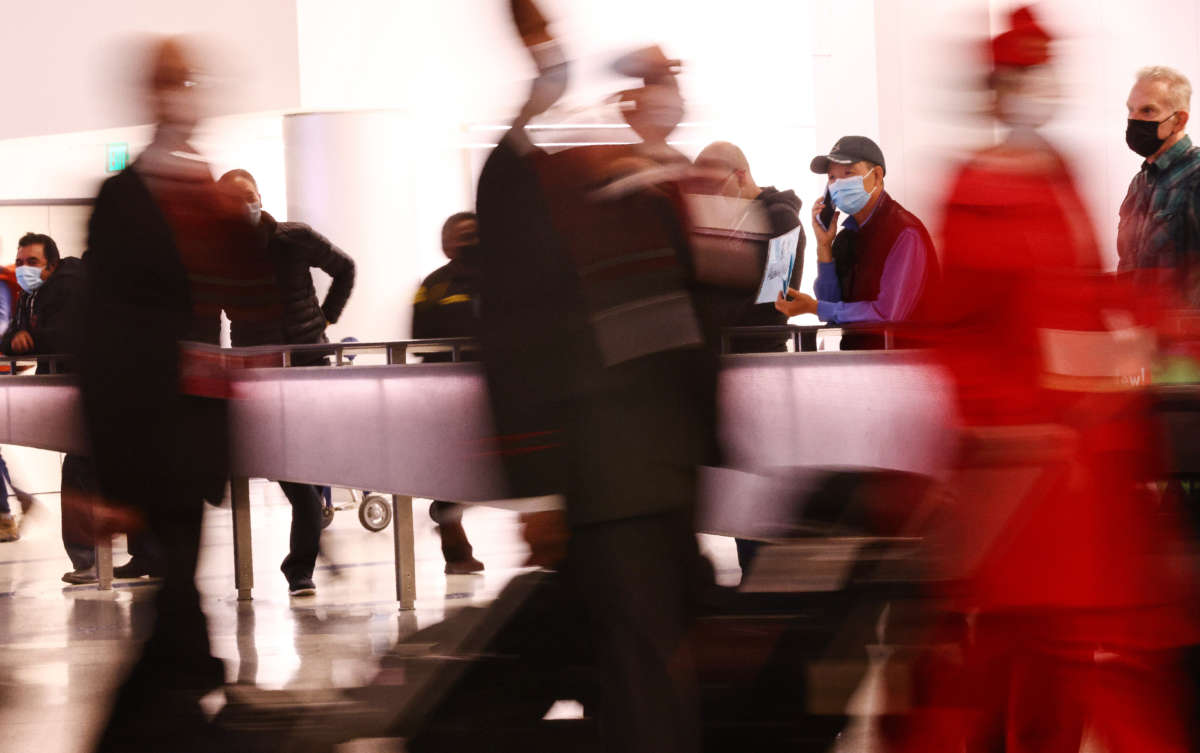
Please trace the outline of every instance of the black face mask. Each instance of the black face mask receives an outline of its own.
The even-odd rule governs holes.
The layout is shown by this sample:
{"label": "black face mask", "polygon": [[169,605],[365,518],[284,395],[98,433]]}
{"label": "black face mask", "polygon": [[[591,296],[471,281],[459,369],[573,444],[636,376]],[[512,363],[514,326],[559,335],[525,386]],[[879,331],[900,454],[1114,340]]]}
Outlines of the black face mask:
{"label": "black face mask", "polygon": [[471,264],[477,263],[481,257],[479,243],[471,243],[458,247],[458,252],[456,259],[463,262]]}
{"label": "black face mask", "polygon": [[1160,125],[1176,115],[1174,114],[1160,122],[1130,119],[1127,123],[1126,142],[1130,149],[1142,157],[1147,158],[1156,153],[1167,140],[1158,137],[1158,129]]}

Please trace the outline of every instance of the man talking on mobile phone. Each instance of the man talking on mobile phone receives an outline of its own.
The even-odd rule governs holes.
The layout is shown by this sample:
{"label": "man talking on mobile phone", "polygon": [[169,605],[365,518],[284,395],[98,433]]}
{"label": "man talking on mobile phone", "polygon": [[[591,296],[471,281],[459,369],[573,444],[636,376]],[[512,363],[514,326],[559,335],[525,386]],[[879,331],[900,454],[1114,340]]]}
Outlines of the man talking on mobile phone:
{"label": "man talking on mobile phone", "polygon": [[[910,320],[916,312],[924,294],[938,274],[937,259],[929,233],[921,221],[892,198],[884,189],[886,166],[883,153],[875,142],[859,135],[840,138],[828,154],[815,157],[810,164],[811,171],[828,176],[828,193],[836,210],[827,226],[819,218],[826,205],[824,197],[813,206],[813,232],[817,242],[818,276],[814,286],[815,298],[789,287],[788,296],[780,295],[775,305],[778,310],[790,316],[815,313],[822,321],[837,324],[895,322]],[[845,334],[842,341],[842,350],[878,347],[881,337],[865,333]],[[836,221],[843,212],[847,217],[839,232]]]}

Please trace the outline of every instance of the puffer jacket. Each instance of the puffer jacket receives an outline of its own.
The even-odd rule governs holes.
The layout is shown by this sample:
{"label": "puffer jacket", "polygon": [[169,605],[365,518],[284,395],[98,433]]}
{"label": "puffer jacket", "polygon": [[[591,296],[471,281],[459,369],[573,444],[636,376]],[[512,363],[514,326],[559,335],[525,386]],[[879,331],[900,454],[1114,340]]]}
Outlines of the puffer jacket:
{"label": "puffer jacket", "polygon": [[9,328],[0,339],[0,351],[7,355],[13,355],[11,344],[16,333],[26,331],[32,336],[34,344],[30,354],[68,354],[76,352],[81,331],[81,320],[85,281],[84,265],[79,258],[63,257],[52,274],[39,289],[32,293],[21,292],[15,303]]}
{"label": "puffer jacket", "polygon": [[[309,344],[325,342],[325,326],[338,322],[354,286],[355,264],[349,256],[306,224],[295,222],[279,222],[263,211],[262,228],[266,236],[268,255],[274,268],[282,307],[281,342],[250,342],[263,339],[255,333],[240,333],[235,323],[231,336],[234,346],[273,344]],[[333,278],[323,303],[319,304],[310,270],[315,266]]]}

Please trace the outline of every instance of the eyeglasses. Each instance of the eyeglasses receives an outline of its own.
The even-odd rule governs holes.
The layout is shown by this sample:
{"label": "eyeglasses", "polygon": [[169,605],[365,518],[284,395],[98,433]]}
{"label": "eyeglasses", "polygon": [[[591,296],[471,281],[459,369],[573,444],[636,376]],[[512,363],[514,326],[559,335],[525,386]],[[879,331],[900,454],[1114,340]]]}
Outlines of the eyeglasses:
{"label": "eyeglasses", "polygon": [[211,76],[202,74],[192,74],[182,78],[166,76],[155,78],[153,83],[156,88],[165,89],[173,89],[196,90],[211,88],[214,84],[215,78]]}

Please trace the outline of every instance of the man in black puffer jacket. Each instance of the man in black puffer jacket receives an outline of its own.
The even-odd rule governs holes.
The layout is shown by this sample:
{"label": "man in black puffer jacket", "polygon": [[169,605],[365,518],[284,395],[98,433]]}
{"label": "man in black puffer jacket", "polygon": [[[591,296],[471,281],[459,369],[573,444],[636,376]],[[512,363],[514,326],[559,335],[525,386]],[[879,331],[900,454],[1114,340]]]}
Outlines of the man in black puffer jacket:
{"label": "man in black puffer jacket", "polygon": [[[306,224],[295,222],[279,222],[261,209],[261,199],[255,179],[246,170],[232,170],[221,177],[219,183],[244,198],[250,223],[258,226],[275,272],[283,313],[278,329],[266,329],[232,326],[231,338],[235,347],[271,344],[313,344],[326,342],[325,327],[337,322],[350,296],[355,281],[355,263],[350,257]],[[319,268],[331,277],[332,281],[323,303],[318,302],[311,273],[311,268]],[[294,365],[310,365],[324,362],[324,356],[310,356],[306,359],[293,359]]]}
{"label": "man in black puffer jacket", "polygon": [[[348,300],[354,283],[355,265],[350,257],[305,223],[279,222],[261,209],[261,199],[255,179],[246,170],[233,170],[222,176],[218,183],[246,202],[248,221],[259,229],[263,247],[274,269],[282,311],[280,321],[231,322],[231,342],[234,347],[279,344],[313,344],[327,342],[324,328],[338,320]],[[314,485],[280,481],[280,485],[293,508],[289,553],[281,567],[289,585],[289,595],[310,596],[316,592],[312,577],[318,553],[322,518],[322,489]],[[310,269],[316,267],[333,278],[323,303],[318,303]],[[323,365],[327,363],[324,353],[294,354],[291,363],[296,366]]]}
{"label": "man in black puffer jacket", "polygon": [[[10,325],[0,342],[0,351],[8,355],[63,354],[75,353],[75,339],[78,335],[79,312],[83,301],[83,265],[78,258],[62,258],[55,242],[45,234],[26,233],[18,242],[17,277],[23,291],[15,303]],[[49,373],[45,364],[39,364],[38,373]]]}

